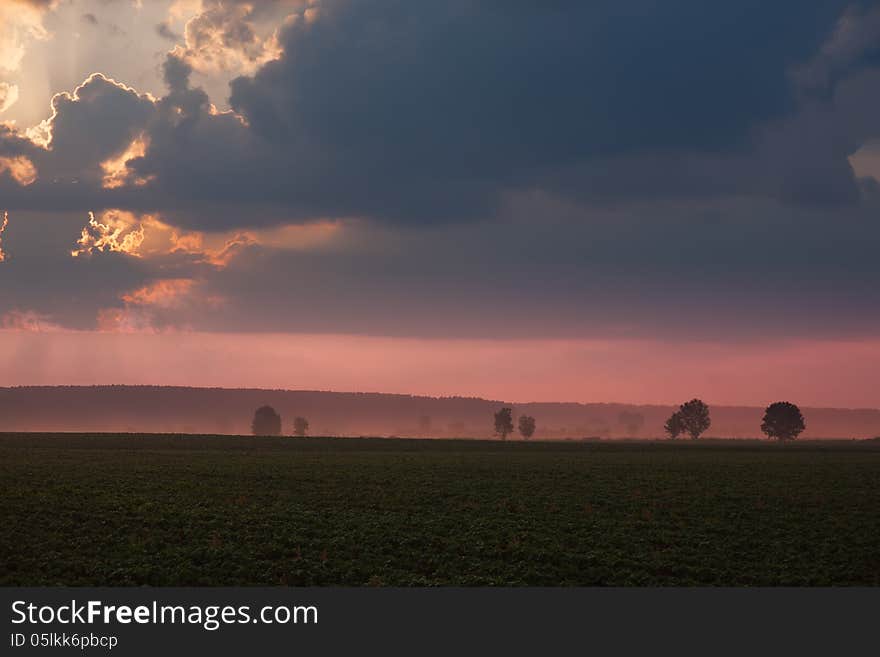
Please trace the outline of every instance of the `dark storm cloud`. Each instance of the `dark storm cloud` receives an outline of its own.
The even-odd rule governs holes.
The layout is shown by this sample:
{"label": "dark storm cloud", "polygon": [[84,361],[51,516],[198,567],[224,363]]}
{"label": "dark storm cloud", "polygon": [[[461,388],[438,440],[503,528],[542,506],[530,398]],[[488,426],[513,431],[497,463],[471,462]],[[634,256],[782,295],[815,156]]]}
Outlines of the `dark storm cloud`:
{"label": "dark storm cloud", "polygon": [[[227,122],[238,156],[199,141],[218,119],[201,112],[183,139],[171,138],[145,158],[143,166],[171,196],[193,204],[199,201],[179,181],[193,180],[204,202],[221,196],[227,203],[262,204],[253,221],[349,215],[417,222],[493,216],[506,191],[537,186],[576,198],[695,197],[756,194],[798,203],[848,204],[859,200],[846,157],[871,130],[847,133],[847,117],[828,106],[844,76],[839,74],[824,99],[805,101],[792,67],[825,52],[837,53],[841,19],[846,3],[741,3],[728,7],[695,2],[664,4],[485,2],[411,3],[330,0],[319,5],[317,19],[300,18],[281,33],[282,58],[265,65],[256,75],[232,81],[231,105],[249,121],[246,130]],[[241,164],[204,175],[195,154],[204,148],[210,156]],[[845,59],[851,69],[864,64],[865,47],[851,46]],[[224,225],[243,219],[215,211],[211,219]],[[874,15],[865,11],[844,16],[859,25]]]}
{"label": "dark storm cloud", "polygon": [[154,111],[153,102],[135,91],[100,75],[94,75],[85,82],[72,94],[58,94],[52,100],[53,110],[51,152],[39,157],[41,173],[50,177],[90,177],[96,174],[100,163],[115,154],[145,128]]}
{"label": "dark storm cloud", "polygon": [[[846,156],[878,131],[876,118],[854,130],[848,126],[860,104],[876,114],[877,94],[870,88],[842,109],[836,104],[850,72],[869,65],[876,10],[864,3],[849,8],[843,1],[717,4],[684,0],[674,3],[638,2],[424,2],[325,0],[280,30],[281,58],[232,83],[230,103],[243,119],[212,111],[205,93],[189,85],[189,65],[171,55],[164,69],[171,93],[157,103],[92,79],[79,99],[62,98],[56,109],[52,154],[38,158],[56,186],[16,190],[11,202],[27,207],[71,201],[81,210],[115,207],[173,212],[178,223],[205,229],[306,220],[324,216],[356,216],[418,223],[491,217],[511,190],[538,188],[587,202],[642,198],[702,198],[718,196],[764,196],[797,203],[852,204],[860,199]],[[96,158],[120,153],[138,128],[150,138],[149,150],[128,165],[150,184],[141,189],[102,190],[94,186]],[[820,97],[811,97],[808,70],[834,69]],[[77,177],[75,189],[60,176]],[[79,157],[84,171],[73,173]]]}
{"label": "dark storm cloud", "polygon": [[[812,56],[828,35],[844,3],[735,3],[530,3],[461,2],[431,3],[333,1],[321,4],[318,20],[295,22],[281,37],[286,56],[251,77],[233,81],[231,101],[259,135],[289,145],[288,166],[310,183],[297,198],[308,203],[314,195],[330,197],[332,184],[345,188],[345,198],[333,197],[354,212],[408,217],[485,213],[495,204],[499,190],[531,184],[560,170],[603,160],[653,154],[670,159],[679,154],[730,154],[750,148],[752,132],[761,122],[790,116],[796,108],[787,66]],[[572,187],[592,186],[588,176]]]}
{"label": "dark storm cloud", "polygon": [[296,331],[411,336],[503,338],[516,337],[661,337],[671,339],[750,340],[787,336],[848,338],[874,335],[880,316],[880,289],[874,254],[880,235],[879,206],[836,212],[832,229],[825,210],[786,207],[774,202],[649,202],[593,211],[586,222],[581,207],[534,194],[508,200],[504,220],[412,229],[360,221],[344,227],[338,239],[318,248],[291,250],[268,243],[251,245],[223,267],[211,267],[175,254],[159,259],[104,252],[70,259],[67,252],[83,223],[82,216],[12,216],[5,242],[12,256],[0,272],[2,310],[34,311],[54,323],[81,328],[92,328],[103,311],[127,309],[123,296],[162,279],[193,279],[202,299],[217,298],[220,304],[187,302],[161,310],[165,325],[208,330],[273,332]]}
{"label": "dark storm cloud", "polygon": [[854,3],[848,7],[837,23],[835,29],[816,54],[805,63],[795,69],[795,77],[801,87],[808,93],[817,94],[827,93],[840,79],[851,75],[853,71],[863,67],[880,65],[880,9],[870,3]]}
{"label": "dark storm cloud", "polygon": [[415,230],[381,229],[367,224],[349,229],[348,246],[293,253],[257,246],[211,276],[205,288],[230,300],[209,320],[232,330],[333,332],[344,326],[346,332],[403,336],[420,335],[494,338],[551,336],[650,337],[740,340],[817,335],[847,337],[873,335],[880,317],[880,288],[873,253],[880,229],[867,210],[850,209],[837,214],[832,233],[823,210],[785,207],[773,202],[649,203],[596,211],[586,223],[578,206],[565,206],[544,197],[512,199],[507,221],[474,223]]}
{"label": "dark storm cloud", "polygon": [[[231,112],[217,112],[206,93],[192,82],[192,63],[172,54],[163,64],[167,95],[156,99],[97,75],[72,94],[56,96],[48,151],[0,126],[0,157],[27,157],[39,169],[39,179],[28,186],[0,171],[0,209],[13,211],[4,247],[13,255],[0,276],[5,303],[46,313],[54,321],[87,328],[101,309],[122,307],[122,294],[162,278],[196,280],[200,292],[223,303],[174,307],[181,325],[211,329],[272,331],[297,330],[445,336],[633,335],[753,337],[774,334],[866,335],[876,331],[880,272],[874,252],[880,233],[880,191],[874,178],[857,179],[847,158],[868,141],[880,137],[880,69],[876,60],[877,3],[637,2],[429,2],[326,0],[279,31],[282,57],[231,83]],[[361,218],[343,229],[343,245],[294,251],[266,242],[250,245],[223,268],[168,263],[110,252],[73,260],[68,254],[89,212],[108,208],[156,213],[174,227],[221,231],[340,217]],[[71,229],[51,245],[26,217],[24,210],[61,211]],[[124,185],[104,189],[102,163],[119,156],[138,138],[145,146],[124,163]]]}
{"label": "dark storm cloud", "polygon": [[44,317],[50,322],[68,327],[86,329],[94,328],[97,314],[101,308],[118,306],[120,293],[141,284],[155,274],[148,263],[111,252],[98,259],[70,258],[70,250],[84,222],[82,216],[56,213],[10,213],[9,227],[4,235],[9,257],[0,270],[0,325],[6,313],[33,312]]}
{"label": "dark storm cloud", "polygon": [[19,135],[13,128],[6,124],[0,123],[0,156],[10,156],[29,155],[37,151],[33,143]]}

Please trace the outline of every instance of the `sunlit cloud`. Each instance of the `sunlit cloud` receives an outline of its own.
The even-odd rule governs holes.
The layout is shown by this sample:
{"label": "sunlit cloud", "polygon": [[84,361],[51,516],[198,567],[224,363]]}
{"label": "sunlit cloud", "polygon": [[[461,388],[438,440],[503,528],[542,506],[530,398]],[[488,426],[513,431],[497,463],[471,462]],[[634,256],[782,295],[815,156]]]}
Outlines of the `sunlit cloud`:
{"label": "sunlit cloud", "polygon": [[186,320],[190,311],[219,308],[227,302],[219,295],[203,294],[198,280],[186,278],[170,278],[156,280],[120,295],[123,306],[99,310],[96,320],[98,330],[106,332],[129,333],[161,333],[191,329]]}
{"label": "sunlit cloud", "polygon": [[880,183],[880,141],[873,141],[865,144],[857,151],[849,157],[849,161],[857,177],[862,178],[872,178]]}
{"label": "sunlit cloud", "polygon": [[28,0],[4,0],[0,5],[0,72],[12,73],[19,70],[29,42],[36,40],[45,40],[50,36],[43,23],[44,12],[54,6],[56,2],[32,2]]}
{"label": "sunlit cloud", "polygon": [[205,263],[223,268],[243,248],[257,243],[255,238],[245,233],[209,235],[198,231],[182,231],[162,221],[155,215],[139,215],[123,210],[116,209],[103,212],[99,219],[90,211],[88,223],[82,228],[81,235],[71,253],[74,258],[96,252],[116,252],[139,258],[154,258],[180,255],[189,257],[193,263]]}
{"label": "sunlit cloud", "polygon": [[236,233],[232,235],[209,235],[196,231],[182,232],[172,231],[170,238],[172,245],[171,252],[193,256],[196,261],[206,263],[218,268],[225,268],[243,249],[260,243],[253,235],[246,232]]}
{"label": "sunlit cloud", "polygon": [[133,140],[125,150],[119,155],[104,161],[100,165],[103,172],[102,187],[106,189],[114,189],[129,186],[141,187],[147,184],[155,177],[151,176],[139,176],[128,167],[128,162],[145,156],[149,145],[146,135],[141,134]]}
{"label": "sunlit cloud", "polygon": [[127,308],[106,308],[99,311],[96,322],[98,331],[117,333],[154,333],[158,332],[149,313],[145,313],[140,309]]}
{"label": "sunlit cloud", "polygon": [[24,156],[17,156],[13,157],[0,157],[0,174],[8,172],[11,176],[19,185],[26,186],[33,184],[37,179],[37,169],[31,160]]}
{"label": "sunlit cloud", "polygon": [[288,224],[273,228],[255,231],[252,233],[258,243],[269,245],[275,248],[287,250],[303,250],[320,247],[328,244],[342,235],[346,222],[341,220],[323,220],[304,224]]}
{"label": "sunlit cloud", "polygon": [[3,249],[3,234],[8,226],[9,223],[8,212],[4,211],[2,217],[2,221],[0,221],[0,262],[4,262],[6,259],[6,255]]}
{"label": "sunlit cloud", "polygon": [[122,300],[128,304],[139,306],[151,306],[161,308],[179,308],[185,301],[186,297],[192,294],[195,281],[191,279],[161,279],[122,295]]}
{"label": "sunlit cloud", "polygon": [[224,268],[247,248],[258,246],[273,249],[297,251],[318,248],[329,244],[342,233],[344,222],[327,220],[306,224],[292,224],[275,228],[239,231],[208,232],[178,229],[154,214],[139,215],[118,209],[102,212],[99,218],[90,212],[88,222],[83,228],[71,255],[77,257],[99,252],[114,252],[140,258],[150,259],[180,256],[188,258],[191,263],[207,265],[220,269]]}
{"label": "sunlit cloud", "polygon": [[24,130],[24,136],[38,147],[47,149],[51,141],[51,120],[47,119],[42,121],[35,125],[29,127]]}
{"label": "sunlit cloud", "polygon": [[4,112],[18,101],[19,93],[19,89],[17,85],[6,82],[0,82],[0,113]]}
{"label": "sunlit cloud", "polygon": [[[213,1],[206,4],[198,3],[199,13],[187,22],[184,29],[184,45],[175,46],[171,52],[199,72],[209,74],[223,72],[229,72],[250,74],[267,62],[278,58],[282,52],[275,32],[267,36],[261,36],[253,20],[254,8],[251,3],[228,3]],[[192,3],[176,3],[171,10],[179,15],[194,7]]]}
{"label": "sunlit cloud", "polygon": [[139,256],[139,248],[144,239],[144,231],[143,226],[131,220],[131,213],[111,211],[103,214],[101,221],[97,220],[94,213],[90,212],[88,224],[82,230],[76,248],[71,251],[71,256],[76,257],[91,254],[95,251],[104,252],[118,252],[133,256]]}
{"label": "sunlit cloud", "polygon": [[202,0],[174,0],[168,11],[169,19],[178,21],[201,13],[203,5]]}
{"label": "sunlit cloud", "polygon": [[3,314],[0,318],[0,326],[5,330],[31,332],[56,332],[64,330],[63,327],[52,321],[48,315],[32,310],[13,310]]}
{"label": "sunlit cloud", "polygon": [[172,252],[194,255],[200,261],[221,268],[225,267],[246,248],[256,246],[282,250],[304,250],[321,247],[330,243],[340,234],[343,228],[343,223],[339,221],[322,221],[306,224],[292,224],[270,229],[215,233],[208,233],[197,231],[178,232],[173,230],[171,234]]}

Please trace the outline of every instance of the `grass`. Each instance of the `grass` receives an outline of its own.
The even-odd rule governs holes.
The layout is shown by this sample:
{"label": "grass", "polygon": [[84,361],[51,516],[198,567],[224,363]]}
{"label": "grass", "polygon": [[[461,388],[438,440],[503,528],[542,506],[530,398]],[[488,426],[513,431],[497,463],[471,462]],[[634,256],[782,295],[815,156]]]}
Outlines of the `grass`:
{"label": "grass", "polygon": [[37,435],[0,435],[0,585],[880,585],[880,445],[873,443],[805,443],[780,446],[753,442],[576,444],[358,439],[285,439],[221,437]]}

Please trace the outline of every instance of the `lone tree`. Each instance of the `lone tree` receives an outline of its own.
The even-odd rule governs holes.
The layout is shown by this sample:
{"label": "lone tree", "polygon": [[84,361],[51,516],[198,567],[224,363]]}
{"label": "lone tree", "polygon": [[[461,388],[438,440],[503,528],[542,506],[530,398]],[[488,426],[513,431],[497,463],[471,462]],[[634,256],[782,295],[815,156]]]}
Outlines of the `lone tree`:
{"label": "lone tree", "polygon": [[301,416],[296,416],[293,423],[294,429],[294,435],[300,437],[304,437],[307,435],[309,427],[309,423],[307,419]]}
{"label": "lone tree", "polygon": [[507,435],[511,434],[514,430],[512,415],[512,408],[508,407],[504,407],[494,414],[495,433],[500,436],[502,440],[506,440]]}
{"label": "lone tree", "polygon": [[270,406],[266,405],[261,407],[256,410],[252,423],[252,433],[256,436],[277,436],[281,434],[281,416]]}
{"label": "lone tree", "polygon": [[694,441],[711,426],[709,407],[701,400],[697,399],[693,399],[680,406],[679,412],[684,431],[689,434]]}
{"label": "lone tree", "polygon": [[536,422],[534,417],[523,415],[518,419],[518,429],[521,436],[525,439],[531,438],[535,431],[536,427]]}
{"label": "lone tree", "polygon": [[632,437],[636,436],[639,432],[644,424],[644,416],[638,412],[632,411],[622,411],[618,416],[618,422],[622,425],[626,432],[627,436]]}
{"label": "lone tree", "polygon": [[422,415],[419,419],[419,425],[420,435],[425,436],[431,434],[432,426],[432,421],[430,416],[426,415]]}
{"label": "lone tree", "polygon": [[803,416],[797,405],[784,401],[770,404],[766,409],[760,429],[769,437],[778,439],[780,442],[794,439],[806,429]]}
{"label": "lone tree", "polygon": [[671,439],[675,439],[685,431],[685,429],[680,411],[675,411],[669,418],[664,425],[664,429]]}

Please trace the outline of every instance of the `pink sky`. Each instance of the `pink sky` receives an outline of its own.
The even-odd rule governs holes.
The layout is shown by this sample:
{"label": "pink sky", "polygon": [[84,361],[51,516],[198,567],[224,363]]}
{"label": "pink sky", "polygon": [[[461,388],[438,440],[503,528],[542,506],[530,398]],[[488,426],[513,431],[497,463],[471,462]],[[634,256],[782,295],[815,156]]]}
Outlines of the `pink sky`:
{"label": "pink sky", "polygon": [[0,330],[0,386],[37,385],[141,384],[276,388],[476,396],[515,402],[550,401],[658,403],[673,404],[698,395],[711,403],[733,405],[761,405],[784,398],[806,406],[879,407],[880,341],[786,341],[738,343],[668,342],[645,340],[437,340],[336,335],[177,333],[128,333],[50,330]]}

